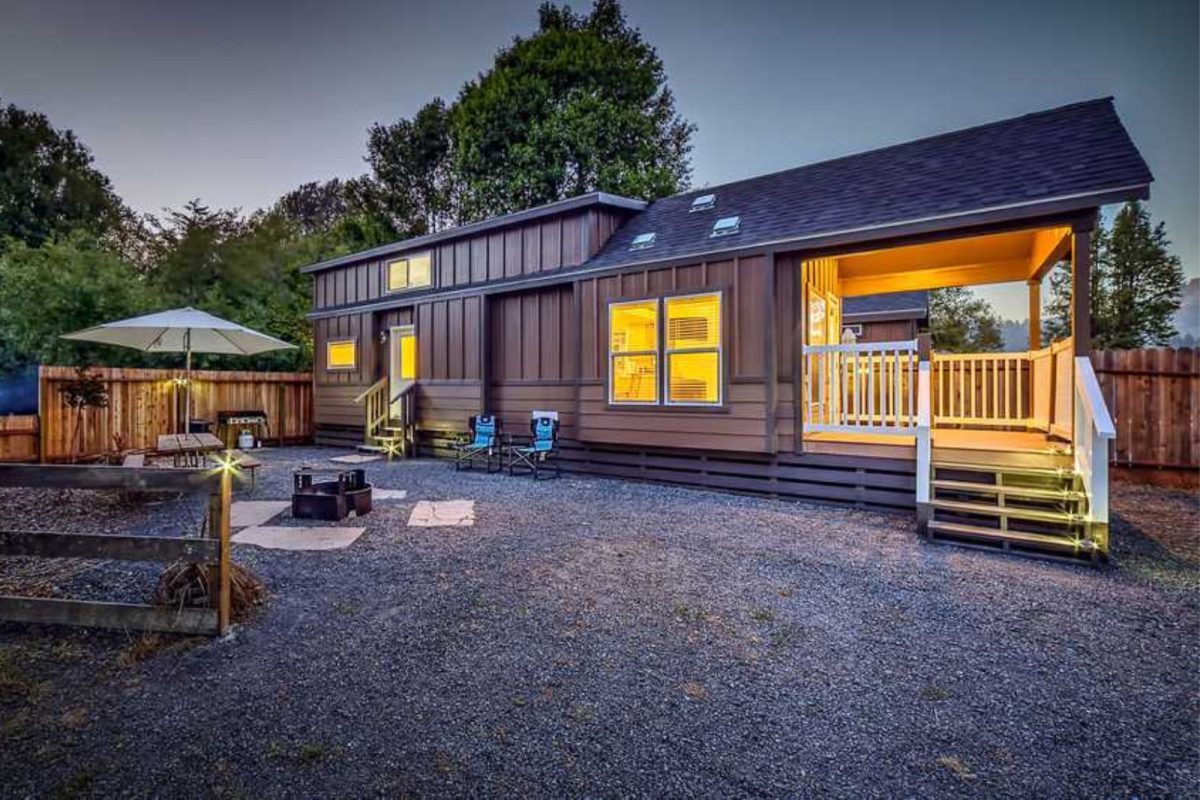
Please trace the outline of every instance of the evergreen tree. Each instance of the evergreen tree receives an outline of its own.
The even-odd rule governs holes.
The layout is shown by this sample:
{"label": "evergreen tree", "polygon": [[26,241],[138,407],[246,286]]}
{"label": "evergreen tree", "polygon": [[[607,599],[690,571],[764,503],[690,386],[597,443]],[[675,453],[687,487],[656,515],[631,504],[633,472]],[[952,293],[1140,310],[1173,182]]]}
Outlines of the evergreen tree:
{"label": "evergreen tree", "polygon": [[1000,319],[988,302],[962,287],[954,287],[931,290],[929,304],[929,318],[933,349],[944,352],[993,352],[1003,350],[1003,338]]}
{"label": "evergreen tree", "polygon": [[[1094,347],[1098,349],[1135,348],[1168,344],[1176,335],[1173,318],[1181,303],[1184,280],[1180,258],[1171,253],[1163,222],[1153,225],[1145,208],[1139,202],[1130,202],[1119,211],[1107,230],[1101,221],[1092,237],[1092,291],[1089,299]],[[1071,334],[1070,315],[1071,277],[1069,263],[1058,267],[1052,274],[1044,328],[1048,338],[1062,338]]]}

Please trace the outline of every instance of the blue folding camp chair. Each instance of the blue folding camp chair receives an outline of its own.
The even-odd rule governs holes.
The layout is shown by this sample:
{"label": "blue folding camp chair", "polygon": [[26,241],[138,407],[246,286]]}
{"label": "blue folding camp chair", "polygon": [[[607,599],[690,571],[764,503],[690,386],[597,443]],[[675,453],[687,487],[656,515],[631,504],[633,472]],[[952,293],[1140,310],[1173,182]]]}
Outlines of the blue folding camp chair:
{"label": "blue folding camp chair", "polygon": [[507,449],[509,475],[530,473],[536,481],[542,478],[542,472],[553,472],[550,476],[556,478],[560,476],[560,469],[556,456],[558,451],[557,442],[559,423],[556,416],[542,415],[535,411],[531,423],[531,434],[528,438],[528,444],[515,445],[510,443]]}
{"label": "blue folding camp chair", "polygon": [[487,472],[498,471],[503,468],[501,455],[499,423],[494,415],[480,415],[469,418],[470,436],[455,443],[455,471],[472,469],[482,462]]}

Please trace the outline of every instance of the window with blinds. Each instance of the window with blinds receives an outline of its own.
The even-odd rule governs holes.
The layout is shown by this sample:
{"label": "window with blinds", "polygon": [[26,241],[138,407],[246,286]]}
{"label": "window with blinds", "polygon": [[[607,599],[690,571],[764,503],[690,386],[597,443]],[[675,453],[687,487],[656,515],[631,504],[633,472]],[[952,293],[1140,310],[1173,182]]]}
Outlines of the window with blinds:
{"label": "window with blinds", "polygon": [[[617,302],[609,305],[609,397],[612,404],[673,405],[720,405],[722,401],[722,346],[721,293],[708,293],[655,300]],[[665,364],[665,375],[661,374],[660,364]]]}
{"label": "window with blinds", "polygon": [[665,309],[667,333],[665,345],[667,370],[667,403],[681,405],[718,405],[721,401],[721,294],[708,294],[669,298],[665,299]]}

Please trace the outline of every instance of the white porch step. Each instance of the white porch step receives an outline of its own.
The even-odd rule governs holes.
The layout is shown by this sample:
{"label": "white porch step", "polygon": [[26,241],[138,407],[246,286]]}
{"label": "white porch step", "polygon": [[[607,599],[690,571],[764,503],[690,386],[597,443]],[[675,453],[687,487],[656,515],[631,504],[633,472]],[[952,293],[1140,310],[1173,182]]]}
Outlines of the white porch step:
{"label": "white porch step", "polygon": [[1073,478],[1075,474],[1074,468],[1061,467],[1010,466],[972,462],[942,461],[933,461],[932,466],[936,474],[937,470],[967,471],[993,474],[1002,473],[1052,478]]}
{"label": "white porch step", "polygon": [[1068,525],[1081,523],[1085,520],[1082,516],[1065,512],[1018,507],[934,499],[931,504],[935,512],[939,510],[957,514],[970,514],[1000,517],[1047,523]]}
{"label": "white porch step", "polygon": [[1006,542],[1041,549],[1048,549],[1073,553],[1090,553],[1096,548],[1093,542],[1072,537],[1012,530],[1002,530],[978,526],[934,520],[928,523],[929,531],[935,536],[939,534],[951,537],[997,543]]}
{"label": "white porch step", "polygon": [[982,483],[963,481],[936,479],[932,483],[935,490],[940,489],[953,492],[987,494],[1042,500],[1078,501],[1084,499],[1085,495],[1082,491],[1067,489],[1052,489],[1039,487]]}

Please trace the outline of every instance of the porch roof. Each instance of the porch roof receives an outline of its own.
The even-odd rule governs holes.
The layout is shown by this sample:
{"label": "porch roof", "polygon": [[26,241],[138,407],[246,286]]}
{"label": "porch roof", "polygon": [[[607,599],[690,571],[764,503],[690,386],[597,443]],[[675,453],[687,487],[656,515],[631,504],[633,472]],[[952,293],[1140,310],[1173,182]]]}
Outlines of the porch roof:
{"label": "porch roof", "polygon": [[[1052,109],[859,154],[657,200],[620,227],[597,256],[576,269],[602,268],[678,259],[771,244],[798,243],[846,233],[886,235],[888,228],[943,218],[969,220],[972,214],[1011,209],[1013,219],[1064,209],[1053,204],[1082,209],[1120,200],[1147,196],[1152,175],[1118,117],[1110,97]],[[714,238],[711,234],[714,221],[729,216],[741,217],[738,233]],[[707,211],[691,212],[693,199],[714,193],[716,205]],[[630,250],[635,236],[656,233],[653,246]]]}

